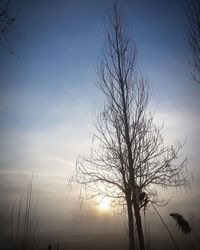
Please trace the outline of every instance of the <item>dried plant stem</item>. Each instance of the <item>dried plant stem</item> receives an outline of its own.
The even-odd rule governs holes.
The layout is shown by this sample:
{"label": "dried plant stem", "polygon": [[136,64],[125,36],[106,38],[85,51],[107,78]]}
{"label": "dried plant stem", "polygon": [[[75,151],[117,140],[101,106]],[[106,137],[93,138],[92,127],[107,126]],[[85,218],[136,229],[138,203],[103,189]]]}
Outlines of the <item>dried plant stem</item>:
{"label": "dried plant stem", "polygon": [[173,242],[175,247],[176,247],[177,250],[181,250],[180,249],[177,244],[175,240],[168,227],[160,214],[152,202],[152,205],[157,214],[165,227],[171,238]]}
{"label": "dried plant stem", "polygon": [[200,239],[197,235],[193,229],[192,230],[192,231],[197,241],[200,243]]}

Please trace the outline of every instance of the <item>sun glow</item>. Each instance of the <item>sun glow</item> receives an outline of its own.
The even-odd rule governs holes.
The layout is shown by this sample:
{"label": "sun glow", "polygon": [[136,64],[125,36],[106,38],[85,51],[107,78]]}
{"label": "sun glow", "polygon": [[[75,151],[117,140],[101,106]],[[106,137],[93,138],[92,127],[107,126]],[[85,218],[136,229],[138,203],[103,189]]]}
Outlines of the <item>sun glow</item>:
{"label": "sun glow", "polygon": [[104,198],[100,201],[100,202],[98,206],[101,210],[107,211],[110,210],[111,207],[110,207],[108,199]]}

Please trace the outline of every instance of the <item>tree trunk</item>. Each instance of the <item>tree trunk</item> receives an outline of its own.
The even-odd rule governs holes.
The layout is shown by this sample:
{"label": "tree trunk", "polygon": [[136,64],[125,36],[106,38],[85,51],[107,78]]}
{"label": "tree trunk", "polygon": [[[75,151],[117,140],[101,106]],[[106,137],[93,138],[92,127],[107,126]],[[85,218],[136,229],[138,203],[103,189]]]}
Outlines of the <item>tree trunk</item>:
{"label": "tree trunk", "polygon": [[[133,204],[135,215],[137,230],[138,234],[139,248],[141,250],[145,250],[145,246],[143,232],[141,218],[139,208],[139,206],[136,195],[136,186],[134,174],[133,159],[132,153],[131,144],[129,133],[129,127],[127,115],[127,110],[124,93],[123,84],[121,84],[122,97],[123,105],[124,122],[125,128],[125,133],[126,141],[128,152],[129,171],[130,175],[130,182],[133,189],[132,191],[134,192],[133,197]],[[129,202],[130,201],[127,201],[127,207]],[[129,235],[129,241],[130,239],[130,233]],[[133,217],[133,213],[132,211],[132,215]]]}
{"label": "tree trunk", "polygon": [[129,241],[129,248],[127,249],[131,250],[135,250],[136,249],[135,246],[135,240],[134,223],[133,210],[131,200],[131,196],[129,198],[128,196],[126,200],[127,202],[128,219],[128,225]]}
{"label": "tree trunk", "polygon": [[133,203],[135,214],[136,223],[137,227],[138,235],[139,249],[141,250],[145,250],[145,245],[143,232],[142,225],[141,214],[140,216],[139,206],[136,199],[134,197]]}

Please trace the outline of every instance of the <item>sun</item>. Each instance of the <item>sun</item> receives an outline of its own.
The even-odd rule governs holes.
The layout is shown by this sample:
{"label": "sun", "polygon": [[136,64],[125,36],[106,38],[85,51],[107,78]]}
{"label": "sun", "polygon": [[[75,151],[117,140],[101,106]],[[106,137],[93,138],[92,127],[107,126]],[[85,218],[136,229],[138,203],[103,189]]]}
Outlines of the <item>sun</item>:
{"label": "sun", "polygon": [[104,198],[100,201],[100,202],[98,206],[101,210],[107,211],[110,210],[111,207],[110,207],[108,199]]}

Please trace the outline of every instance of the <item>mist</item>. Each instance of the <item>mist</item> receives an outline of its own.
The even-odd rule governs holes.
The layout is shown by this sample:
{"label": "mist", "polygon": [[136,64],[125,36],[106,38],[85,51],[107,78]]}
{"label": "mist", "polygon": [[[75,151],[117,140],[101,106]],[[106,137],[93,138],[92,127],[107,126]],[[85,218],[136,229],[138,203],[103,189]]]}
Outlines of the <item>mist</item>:
{"label": "mist", "polygon": [[[84,186],[70,181],[76,172],[78,156],[87,157],[91,155],[91,149],[95,144],[95,122],[98,115],[106,105],[106,98],[97,86],[98,70],[104,47],[104,25],[107,25],[107,18],[113,6],[113,0],[93,1],[89,0],[63,1],[4,1],[0,3],[0,123],[0,249],[6,250],[10,241],[13,210],[16,216],[22,201],[21,213],[26,215],[26,202],[29,182],[32,178],[32,196],[33,208],[38,212],[38,223],[35,237],[36,249],[47,249],[51,245],[51,250],[112,249],[128,250],[128,220],[126,203],[116,208],[110,205],[100,206],[103,197],[100,195],[87,200],[82,199]],[[188,182],[184,188],[156,188],[157,193],[166,203],[164,207],[156,206],[157,210],[173,236],[180,249],[199,249],[198,241],[192,231],[189,235],[184,235],[170,214],[177,213],[184,217],[198,237],[200,233],[200,219],[199,215],[200,201],[200,153],[200,86],[191,76],[191,50],[187,40],[187,19],[184,2],[180,0],[170,1],[143,1],[117,0],[120,15],[124,16],[137,50],[137,71],[147,79],[151,87],[149,105],[156,126],[162,127],[163,145],[170,146],[178,140],[183,146],[179,157],[187,157],[187,167],[184,174]],[[145,242],[151,241],[151,249],[175,249],[173,241],[158,214],[149,202],[145,208],[140,210],[143,223]],[[3,19],[2,8],[6,8],[8,3],[7,16]],[[113,196],[111,191],[108,196]]]}

